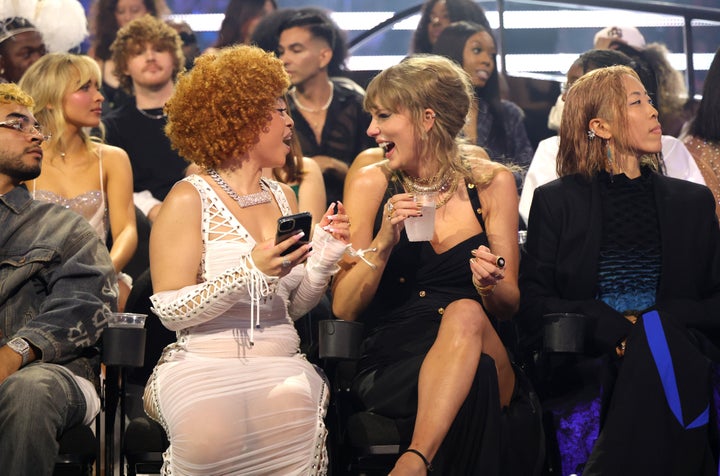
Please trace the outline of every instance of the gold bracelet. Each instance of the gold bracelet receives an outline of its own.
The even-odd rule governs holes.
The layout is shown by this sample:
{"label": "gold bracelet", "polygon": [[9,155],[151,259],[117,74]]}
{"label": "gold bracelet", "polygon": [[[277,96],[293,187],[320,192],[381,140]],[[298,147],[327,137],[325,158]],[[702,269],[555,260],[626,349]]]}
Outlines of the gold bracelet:
{"label": "gold bracelet", "polygon": [[473,274],[472,279],[473,285],[478,293],[482,297],[486,297],[491,296],[494,292],[496,284],[481,286],[477,281]]}

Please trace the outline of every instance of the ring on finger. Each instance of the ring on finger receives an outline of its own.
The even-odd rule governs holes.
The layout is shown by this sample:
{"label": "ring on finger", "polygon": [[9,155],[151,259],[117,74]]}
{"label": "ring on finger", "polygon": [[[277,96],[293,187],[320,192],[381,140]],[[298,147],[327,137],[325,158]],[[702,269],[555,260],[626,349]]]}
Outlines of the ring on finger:
{"label": "ring on finger", "polygon": [[284,259],[281,264],[281,267],[284,268],[289,268],[291,265],[291,261],[288,259]]}
{"label": "ring on finger", "polygon": [[390,201],[388,201],[387,207],[389,212],[392,212],[394,210],[394,206],[392,202]]}

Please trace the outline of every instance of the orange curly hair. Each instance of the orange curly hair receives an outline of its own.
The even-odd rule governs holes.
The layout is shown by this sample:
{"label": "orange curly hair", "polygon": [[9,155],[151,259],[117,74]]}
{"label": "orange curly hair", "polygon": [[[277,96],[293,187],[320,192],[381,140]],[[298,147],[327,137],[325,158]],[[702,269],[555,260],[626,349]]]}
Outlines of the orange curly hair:
{"label": "orange curly hair", "polygon": [[173,95],[164,108],[169,118],[165,130],[173,146],[181,156],[203,168],[220,168],[227,159],[242,156],[255,145],[271,120],[271,112],[279,98],[283,96],[290,84],[282,62],[272,54],[253,46],[239,45],[200,55],[191,70],[180,75]]}

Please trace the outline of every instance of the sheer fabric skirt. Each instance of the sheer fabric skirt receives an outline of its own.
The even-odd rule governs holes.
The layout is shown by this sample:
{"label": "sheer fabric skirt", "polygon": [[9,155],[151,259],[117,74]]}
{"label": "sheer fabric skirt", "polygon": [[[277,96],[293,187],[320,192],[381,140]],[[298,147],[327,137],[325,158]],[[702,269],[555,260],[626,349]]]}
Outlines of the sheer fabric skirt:
{"label": "sheer fabric skirt", "polygon": [[327,384],[322,374],[301,355],[215,358],[178,350],[157,366],[150,384],[158,405],[161,420],[168,433],[170,447],[164,456],[164,474],[181,475],[301,475],[326,474],[327,458],[325,443],[327,432],[323,422],[329,398]]}

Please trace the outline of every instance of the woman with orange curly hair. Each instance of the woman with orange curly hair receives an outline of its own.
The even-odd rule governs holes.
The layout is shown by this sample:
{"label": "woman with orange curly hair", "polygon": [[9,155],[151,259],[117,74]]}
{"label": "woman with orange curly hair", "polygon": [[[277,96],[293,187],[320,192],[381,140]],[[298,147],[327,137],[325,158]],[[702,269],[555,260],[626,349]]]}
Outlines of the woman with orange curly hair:
{"label": "woman with orange curly hair", "polygon": [[276,245],[274,237],[278,218],[298,211],[296,196],[289,186],[262,177],[262,169],[283,166],[293,131],[283,96],[290,83],[280,60],[256,47],[238,46],[199,56],[193,69],[179,78],[174,95],[165,106],[168,117],[166,131],[175,149],[205,172],[185,178],[170,191],[153,226],[150,248],[154,311],[166,327],[177,332],[177,341],[166,348],[146,388],[145,410],[165,427],[171,444],[164,456],[166,474],[324,474],[327,467],[324,421],[328,392],[324,377],[299,352],[299,338],[291,320],[307,313],[321,298],[349,239],[349,223],[342,204],[331,205],[315,228],[311,242],[288,252],[302,237],[301,232]]}

